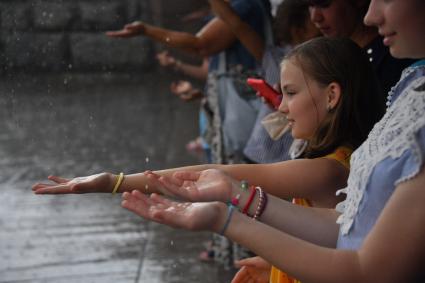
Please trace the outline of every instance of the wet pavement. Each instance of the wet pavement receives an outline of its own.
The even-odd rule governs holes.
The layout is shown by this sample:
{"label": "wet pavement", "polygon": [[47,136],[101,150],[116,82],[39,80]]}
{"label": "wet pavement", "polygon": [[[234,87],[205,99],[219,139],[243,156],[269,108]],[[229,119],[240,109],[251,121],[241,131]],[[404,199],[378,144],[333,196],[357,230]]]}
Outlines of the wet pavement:
{"label": "wet pavement", "polygon": [[185,103],[168,93],[168,82],[172,79],[169,74],[154,73],[147,75],[85,75],[18,75],[12,79],[0,79],[0,282],[56,282],[60,283],[81,282],[176,282],[230,282],[231,274],[213,264],[199,262],[197,256],[203,248],[203,244],[209,237],[209,233],[193,233],[176,230],[153,223],[149,223],[119,207],[120,197],[103,194],[55,196],[37,196],[32,194],[31,185],[53,174],[69,177],[91,174],[103,171],[132,173],[152,169],[184,165],[202,162],[202,158],[185,152],[184,144],[197,135],[197,103]]}

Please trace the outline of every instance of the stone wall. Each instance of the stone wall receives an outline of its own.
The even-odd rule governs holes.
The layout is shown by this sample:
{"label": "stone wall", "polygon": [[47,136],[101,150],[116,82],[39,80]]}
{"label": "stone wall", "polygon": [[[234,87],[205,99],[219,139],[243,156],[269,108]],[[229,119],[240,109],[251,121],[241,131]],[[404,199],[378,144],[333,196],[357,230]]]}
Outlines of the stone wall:
{"label": "stone wall", "polygon": [[[137,20],[142,20],[162,27],[194,33],[203,25],[202,21],[182,21],[183,16],[207,5],[207,1],[203,0],[0,0],[0,75],[10,71],[51,72],[74,71],[78,72],[105,71],[134,71],[147,70],[155,66],[154,53],[163,47],[144,37],[140,37],[129,39],[112,39],[105,36],[104,31],[120,29],[124,24]],[[174,54],[190,61],[191,57],[174,51]]]}
{"label": "stone wall", "polygon": [[149,0],[0,0],[0,63],[4,73],[12,70],[45,71],[69,71],[137,70],[149,68],[153,62],[153,53],[151,40],[141,37],[126,40],[109,38],[104,35],[104,31],[119,29],[126,23],[139,19],[151,21],[152,12]]}

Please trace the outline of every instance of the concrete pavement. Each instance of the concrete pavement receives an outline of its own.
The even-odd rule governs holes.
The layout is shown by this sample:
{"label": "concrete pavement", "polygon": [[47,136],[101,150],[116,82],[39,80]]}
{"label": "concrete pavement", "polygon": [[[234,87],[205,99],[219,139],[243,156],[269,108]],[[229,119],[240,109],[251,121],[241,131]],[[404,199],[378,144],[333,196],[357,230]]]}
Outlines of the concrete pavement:
{"label": "concrete pavement", "polygon": [[201,158],[187,154],[183,145],[197,134],[197,104],[183,103],[168,93],[168,83],[171,78],[167,75],[154,73],[147,75],[30,75],[19,75],[11,79],[3,79],[0,83],[0,201],[0,283],[13,282],[51,282],[60,283],[83,282],[176,282],[230,282],[231,274],[212,264],[199,263],[197,256],[202,249],[202,243],[209,238],[208,233],[193,233],[174,230],[154,223],[148,223],[119,207],[120,197],[102,194],[62,196],[37,196],[31,193],[31,184],[43,180],[51,173],[68,177],[84,175],[104,171],[129,173],[202,162]]}

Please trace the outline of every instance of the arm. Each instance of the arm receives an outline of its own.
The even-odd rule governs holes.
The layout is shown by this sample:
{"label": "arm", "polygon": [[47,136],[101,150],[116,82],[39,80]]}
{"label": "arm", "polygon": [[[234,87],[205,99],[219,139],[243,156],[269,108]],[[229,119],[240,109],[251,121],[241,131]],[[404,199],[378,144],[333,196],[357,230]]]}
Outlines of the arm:
{"label": "arm", "polygon": [[223,0],[209,0],[212,9],[216,16],[223,20],[238,39],[245,47],[254,57],[257,61],[261,61],[264,53],[265,45],[264,39],[248,24],[242,20],[239,16],[232,8],[229,3]]}
{"label": "arm", "polygon": [[207,58],[204,58],[201,65],[197,65],[185,63],[181,61],[170,55],[167,51],[163,51],[156,55],[157,59],[161,66],[173,68],[176,71],[180,72],[193,78],[201,80],[206,81],[208,73],[208,65],[209,63]]}
{"label": "arm", "polygon": [[[209,164],[189,166],[156,171],[155,174],[171,178],[177,172],[181,171],[200,172],[209,169],[218,169],[238,180],[246,180],[251,184],[260,186],[267,192],[280,198],[301,197],[311,199],[316,206],[333,207],[338,201],[334,191],[345,186],[348,170],[334,160],[320,158],[318,159],[306,159],[294,160],[271,164],[243,164],[229,165]],[[59,184],[35,184],[32,189],[38,194],[88,193],[98,192],[111,193],[118,176],[108,173],[104,173],[81,178],[75,178],[71,180],[52,176],[48,178]],[[157,183],[150,181],[144,173],[126,175],[118,191],[120,193],[136,189],[145,193],[161,192]],[[225,191],[225,197],[205,199],[196,201],[227,200]]]}
{"label": "arm", "polygon": [[[409,282],[415,279],[423,279],[423,262],[425,258],[425,229],[423,224],[425,220],[425,210],[423,206],[425,199],[425,169],[412,180],[398,186],[379,217],[377,222],[358,251],[336,250],[328,247],[327,242],[335,244],[336,232],[328,233],[324,243],[314,235],[329,226],[314,226],[317,221],[322,221],[323,225],[336,219],[327,213],[322,214],[323,209],[311,209],[288,204],[278,207],[276,203],[270,203],[265,210],[275,209],[280,211],[280,215],[294,215],[281,219],[282,225],[287,228],[286,233],[249,218],[235,211],[225,231],[225,236],[251,250],[282,270],[304,282],[350,283],[399,282]],[[122,205],[145,218],[175,227],[193,230],[210,230],[216,232],[221,231],[227,218],[227,207],[221,203],[185,204],[162,201],[161,197],[154,195],[149,199],[138,192],[131,194],[125,193]],[[290,229],[297,224],[301,224],[307,228],[301,234]],[[143,198],[140,202],[138,194]]]}
{"label": "arm", "polygon": [[224,165],[218,168],[239,180],[246,180],[251,184],[257,185],[263,188],[266,192],[283,199],[288,199],[293,197],[306,198],[312,201],[315,206],[326,207],[334,207],[341,199],[335,196],[335,191],[346,186],[346,181],[348,177],[349,171],[337,161],[324,158],[319,158],[315,159],[301,159],[269,164],[259,164],[251,165],[247,164],[235,165]]}
{"label": "arm", "polygon": [[[423,263],[425,259],[425,225],[425,210],[423,204],[425,200],[425,171],[423,168],[421,173],[413,179],[398,186],[383,210],[377,222],[358,251],[331,250],[311,245],[285,235],[280,237],[279,241],[273,242],[275,232],[267,227],[263,228],[269,232],[263,231],[257,234],[247,232],[247,221],[242,221],[240,215],[234,218],[235,225],[228,230],[227,236],[251,249],[277,266],[298,278],[303,282],[389,282],[410,282],[423,276]],[[293,260],[284,262],[278,255],[288,255],[294,254]],[[242,233],[251,235],[249,241]],[[274,246],[273,250],[265,246]],[[263,236],[267,233],[267,237]]]}
{"label": "arm", "polygon": [[214,18],[207,24],[195,36],[189,33],[170,30],[150,25],[140,22],[136,22],[126,25],[122,30],[107,32],[107,35],[111,37],[130,37],[140,35],[146,36],[158,42],[173,48],[179,49],[186,52],[203,56],[203,57],[212,55],[220,52],[231,46],[237,39],[220,18]]}
{"label": "arm", "polygon": [[184,74],[197,79],[200,80],[205,81],[207,80],[208,72],[208,67],[209,63],[207,58],[204,58],[202,63],[203,64],[199,66],[185,63],[177,59],[174,68],[175,70],[183,73]]}

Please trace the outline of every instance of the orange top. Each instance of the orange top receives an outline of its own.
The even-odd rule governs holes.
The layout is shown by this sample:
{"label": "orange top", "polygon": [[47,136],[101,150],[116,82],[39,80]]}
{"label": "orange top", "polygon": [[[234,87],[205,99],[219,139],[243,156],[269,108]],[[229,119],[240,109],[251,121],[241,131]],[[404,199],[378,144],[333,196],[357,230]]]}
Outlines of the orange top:
{"label": "orange top", "polygon": [[[348,147],[342,146],[337,148],[334,152],[321,158],[333,159],[339,162],[348,169],[350,169],[350,160],[353,150]],[[272,283],[301,283],[301,282],[291,277],[282,271],[273,266],[272,265],[271,272],[269,282]],[[309,207],[312,206],[308,199],[298,198],[294,198],[292,202],[295,204]]]}

